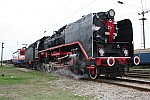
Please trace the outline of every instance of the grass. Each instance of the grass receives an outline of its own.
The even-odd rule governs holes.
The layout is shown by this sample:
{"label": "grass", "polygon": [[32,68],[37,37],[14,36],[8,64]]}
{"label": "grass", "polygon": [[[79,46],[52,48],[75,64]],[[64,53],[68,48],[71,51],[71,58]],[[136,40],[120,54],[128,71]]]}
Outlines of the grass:
{"label": "grass", "polygon": [[[41,81],[41,79],[45,80],[49,81],[54,80],[59,78],[55,76],[55,77],[53,76],[49,77],[48,75],[43,72],[33,70],[33,71],[28,72],[22,71],[12,66],[1,66],[0,69],[0,76],[1,74],[0,81],[0,85],[8,85],[23,84],[29,84],[33,82],[33,79],[38,82]],[[4,74],[4,76],[1,75]],[[40,79],[38,78],[42,78]]]}
{"label": "grass", "polygon": [[14,75],[6,75],[2,77],[0,77],[0,85],[8,85],[21,84],[27,84],[28,82],[28,80],[27,80],[23,77],[18,76]]}
{"label": "grass", "polygon": [[59,79],[59,77],[57,76],[47,74],[44,72],[37,71],[33,70],[27,71],[23,71],[17,68],[12,66],[13,65],[8,65],[4,66],[0,66],[0,100],[86,100],[89,98],[87,97],[75,95],[66,90],[67,91],[61,90],[61,89],[57,87],[57,83],[54,87],[50,82],[50,81],[54,81]]}

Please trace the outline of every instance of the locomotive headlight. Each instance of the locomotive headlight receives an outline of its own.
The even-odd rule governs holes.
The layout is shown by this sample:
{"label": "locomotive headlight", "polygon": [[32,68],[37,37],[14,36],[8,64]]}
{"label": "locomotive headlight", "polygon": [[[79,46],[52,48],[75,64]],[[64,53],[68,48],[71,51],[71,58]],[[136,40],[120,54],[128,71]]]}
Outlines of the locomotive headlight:
{"label": "locomotive headlight", "polygon": [[103,48],[99,48],[99,52],[100,56],[104,56],[104,52],[105,53]]}
{"label": "locomotive headlight", "polygon": [[108,16],[110,17],[114,17],[115,15],[115,11],[112,9],[111,8],[108,12]]}
{"label": "locomotive headlight", "polygon": [[128,56],[128,50],[124,50],[124,55],[127,56]]}

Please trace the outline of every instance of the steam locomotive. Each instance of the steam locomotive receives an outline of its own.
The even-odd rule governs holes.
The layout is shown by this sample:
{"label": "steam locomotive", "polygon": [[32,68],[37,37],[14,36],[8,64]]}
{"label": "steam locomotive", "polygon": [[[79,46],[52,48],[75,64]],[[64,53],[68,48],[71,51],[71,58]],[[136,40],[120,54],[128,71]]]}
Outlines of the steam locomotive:
{"label": "steam locomotive", "polygon": [[115,22],[114,20],[115,12],[113,9],[108,10],[110,11],[105,12],[91,13],[74,22],[64,26],[57,31],[54,32],[52,36],[43,37],[32,44],[27,48],[26,47],[25,56],[25,61],[27,65],[27,67],[50,72],[59,68],[66,68],[70,70],[76,74],[83,75],[88,75],[91,79],[95,79],[99,77],[99,76],[112,77],[123,76],[126,68],[133,60],[136,65],[138,65],[140,61],[138,57],[133,58],[134,51],[133,46],[133,35],[132,24],[130,20],[129,19],[125,19],[120,21]]}

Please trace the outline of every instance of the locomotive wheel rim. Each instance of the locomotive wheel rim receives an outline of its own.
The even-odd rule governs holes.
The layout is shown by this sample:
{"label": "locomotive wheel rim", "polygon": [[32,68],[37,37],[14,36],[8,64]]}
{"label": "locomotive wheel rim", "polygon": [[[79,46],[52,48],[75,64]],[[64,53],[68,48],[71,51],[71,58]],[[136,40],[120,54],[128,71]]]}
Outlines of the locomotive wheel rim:
{"label": "locomotive wheel rim", "polygon": [[[134,59],[134,63],[135,65],[139,65],[140,61],[140,58],[137,56],[135,56]],[[137,59],[138,61],[139,62],[136,61]]]}
{"label": "locomotive wheel rim", "polygon": [[95,74],[91,74],[91,70],[89,68],[89,75],[91,79],[96,79],[98,75],[98,71],[97,68],[94,68]]}
{"label": "locomotive wheel rim", "polygon": [[46,68],[44,64],[42,67],[42,70],[46,72]]}
{"label": "locomotive wheel rim", "polygon": [[52,70],[50,65],[47,69],[47,70],[49,74]]}
{"label": "locomotive wheel rim", "polygon": [[52,64],[48,64],[50,65],[47,67],[47,70],[49,73],[53,71],[54,69]]}

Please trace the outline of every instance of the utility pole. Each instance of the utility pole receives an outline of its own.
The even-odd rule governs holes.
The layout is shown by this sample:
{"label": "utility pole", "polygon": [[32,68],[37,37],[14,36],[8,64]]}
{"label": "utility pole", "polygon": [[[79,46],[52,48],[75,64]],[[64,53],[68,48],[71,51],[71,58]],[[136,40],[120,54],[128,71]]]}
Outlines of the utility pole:
{"label": "utility pole", "polygon": [[145,13],[148,13],[150,10],[146,10],[148,11],[143,11],[140,13],[138,13],[138,15],[142,15],[142,18],[138,20],[142,20],[143,32],[143,38],[144,50],[146,48],[145,45],[145,28],[144,21],[148,19],[146,18],[144,18]]}
{"label": "utility pole", "polygon": [[3,63],[3,50],[4,46],[3,45],[4,43],[2,41],[2,45],[1,56],[1,67]]}
{"label": "utility pole", "polygon": [[[146,48],[145,45],[145,27],[144,24],[145,26],[144,21],[148,19],[144,17],[145,14],[149,12],[150,12],[150,10],[148,10],[144,11],[143,9],[143,5],[142,0],[141,0],[142,10],[142,12],[140,13],[138,13],[138,15],[142,15],[142,18],[138,20],[142,20],[143,33],[143,38],[144,50]],[[117,3],[122,4],[123,4],[125,3],[121,1],[117,1]]]}

